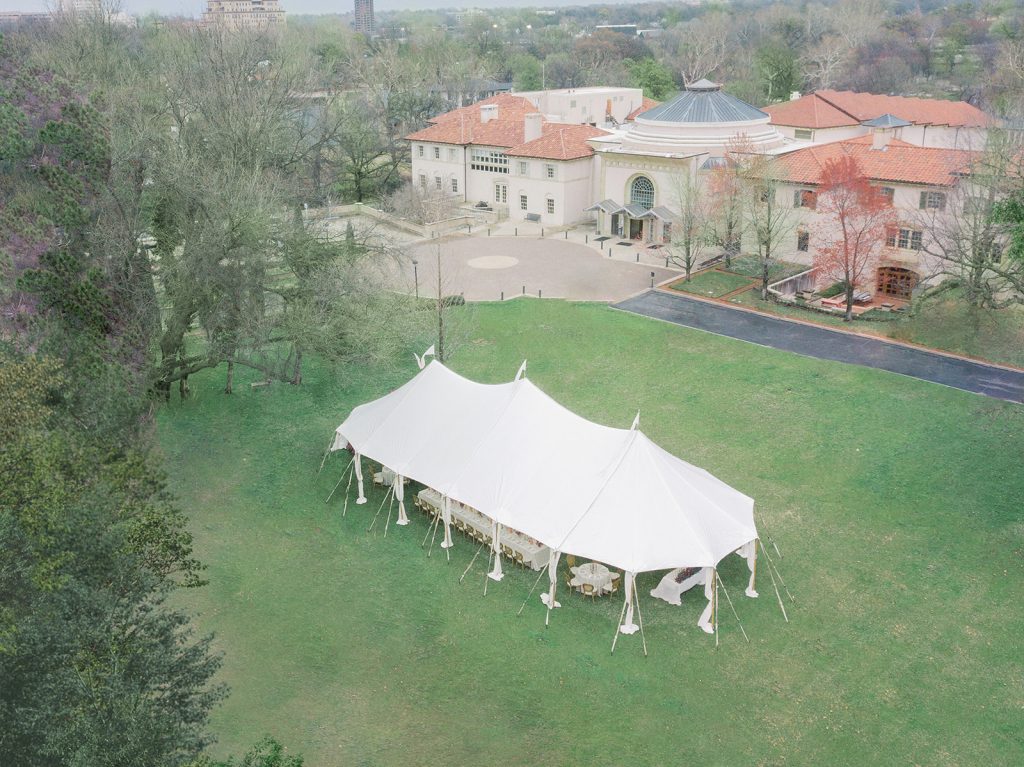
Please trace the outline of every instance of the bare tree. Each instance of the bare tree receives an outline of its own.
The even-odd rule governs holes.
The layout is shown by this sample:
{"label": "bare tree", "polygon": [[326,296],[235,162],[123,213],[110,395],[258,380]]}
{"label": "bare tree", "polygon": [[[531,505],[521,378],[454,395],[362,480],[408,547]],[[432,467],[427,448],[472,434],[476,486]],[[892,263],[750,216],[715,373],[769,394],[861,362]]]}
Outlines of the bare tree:
{"label": "bare tree", "polygon": [[677,205],[677,212],[671,223],[671,240],[667,249],[670,262],[683,268],[686,282],[690,280],[692,270],[699,262],[713,236],[709,223],[712,201],[687,167],[673,177],[674,193]]}
{"label": "bare tree", "polygon": [[768,286],[778,251],[784,239],[794,231],[797,223],[791,199],[785,199],[772,157],[760,154],[748,154],[742,159],[744,188],[743,207],[746,228],[752,237],[760,263],[762,281],[761,296],[764,301],[768,299]]}
{"label": "bare tree", "polygon": [[803,70],[803,76],[810,89],[815,90],[832,88],[841,75],[849,59],[848,53],[849,49],[841,38],[834,36],[827,36],[807,50],[800,60]]}

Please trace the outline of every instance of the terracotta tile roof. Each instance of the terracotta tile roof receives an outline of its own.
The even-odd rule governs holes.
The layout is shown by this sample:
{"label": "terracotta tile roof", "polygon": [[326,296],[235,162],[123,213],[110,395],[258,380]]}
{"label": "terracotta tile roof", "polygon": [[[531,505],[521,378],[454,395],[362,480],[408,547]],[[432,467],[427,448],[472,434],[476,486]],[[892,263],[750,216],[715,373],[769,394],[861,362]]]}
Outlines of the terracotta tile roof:
{"label": "terracotta tile roof", "polygon": [[567,125],[547,122],[543,127],[543,135],[538,139],[517,146],[506,152],[510,156],[514,156],[556,160],[571,160],[590,156],[594,153],[592,147],[587,143],[588,139],[603,135],[608,135],[606,131],[587,125]]}
{"label": "terracotta tile roof", "polygon": [[982,111],[966,102],[882,95],[847,91],[821,90],[792,101],[765,107],[764,111],[771,115],[773,124],[796,127],[825,128],[854,125],[889,113],[916,124],[943,125],[955,127],[983,127],[991,123],[991,119]]}
{"label": "terracotta tile roof", "polygon": [[[431,126],[404,137],[408,140],[461,145],[473,144],[502,147],[512,147],[523,143],[524,119],[527,114],[539,112],[526,98],[505,94],[500,94],[466,107],[459,108],[434,118]],[[496,105],[498,109],[497,117],[483,124],[480,111],[483,105]]]}
{"label": "terracotta tile roof", "polygon": [[661,102],[645,97],[643,97],[641,105],[626,116],[625,120],[626,122],[633,121],[638,115],[655,107],[660,105]]}
{"label": "terracotta tile roof", "polygon": [[789,182],[814,185],[820,183],[823,168],[829,162],[845,155],[854,157],[870,180],[936,186],[950,186],[955,180],[956,174],[966,171],[977,153],[961,150],[922,147],[892,139],[885,150],[873,150],[871,135],[797,150],[777,157],[778,179]]}
{"label": "terracotta tile roof", "polygon": [[[591,126],[542,122],[540,139],[524,143],[525,116],[539,112],[527,99],[507,94],[500,94],[470,106],[457,109],[439,116],[426,128],[406,136],[406,140],[461,145],[479,145],[508,148],[508,155],[558,160],[576,159],[592,155],[593,151],[587,140],[607,133]],[[480,108],[485,105],[497,105],[499,115],[486,123],[482,122]]]}

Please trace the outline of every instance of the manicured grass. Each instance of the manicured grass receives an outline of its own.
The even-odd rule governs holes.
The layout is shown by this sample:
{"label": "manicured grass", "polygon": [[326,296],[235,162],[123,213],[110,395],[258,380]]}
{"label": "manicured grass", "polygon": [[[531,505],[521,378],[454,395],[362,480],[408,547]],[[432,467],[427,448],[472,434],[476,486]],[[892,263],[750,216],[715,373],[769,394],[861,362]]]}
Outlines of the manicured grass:
{"label": "manicured grass", "polygon": [[[760,259],[755,255],[741,255],[731,259],[730,264],[727,271],[748,276],[759,280],[763,274]],[[774,261],[769,269],[769,282],[780,280],[807,270],[809,266],[792,262]],[[725,269],[724,262],[720,268]]]}
{"label": "manicured grass", "polygon": [[752,642],[746,645],[724,600],[720,648],[694,625],[704,602],[691,592],[677,608],[646,597],[661,573],[644,575],[639,584],[650,657],[642,657],[639,635],[621,637],[614,657],[609,650],[620,603],[565,596],[548,629],[536,594],[517,618],[535,576],[509,564],[505,580],[483,592],[484,555],[459,584],[475,548],[459,537],[449,564],[436,547],[429,560],[419,546],[428,527],[422,514],[384,538],[366,531],[383,494],[373,491],[366,507],[323,502],[345,466],[335,455],[319,478],[314,475],[332,431],[354,405],[390,390],[416,372],[411,360],[393,372],[353,368],[335,377],[311,365],[302,388],[283,385],[222,395],[222,372],[194,378],[195,400],[172,404],[159,415],[159,432],[174,486],[190,514],[211,585],[183,598],[227,655],[223,676],[234,692],[214,717],[219,753],[238,752],[268,731],[306,756],[308,766],[441,764],[990,765],[1022,765],[1024,582],[1024,408],[896,375],[793,355],[585,304],[532,301],[478,306],[475,337],[451,363],[456,370],[489,383],[510,380],[524,358],[533,381],[589,419],[627,427],[639,408],[643,430],[671,451],[707,469],[756,499],[760,529],[773,535],[784,555],[779,568],[797,599],[785,624],[764,571],[758,600],[743,597],[744,563],[730,556],[722,574]]}
{"label": "manicured grass", "polygon": [[729,298],[730,302],[773,314],[842,328],[849,331],[895,339],[994,362],[1024,367],[1024,307],[1011,307],[995,311],[982,311],[975,317],[970,316],[968,307],[953,294],[948,298],[926,302],[914,313],[883,321],[855,320],[849,323],[844,321],[842,314],[827,314],[789,305],[761,301],[759,287]]}
{"label": "manicured grass", "polygon": [[708,270],[695,275],[689,281],[681,280],[673,283],[669,286],[675,290],[713,297],[719,297],[750,284],[751,280],[749,277],[712,270]]}

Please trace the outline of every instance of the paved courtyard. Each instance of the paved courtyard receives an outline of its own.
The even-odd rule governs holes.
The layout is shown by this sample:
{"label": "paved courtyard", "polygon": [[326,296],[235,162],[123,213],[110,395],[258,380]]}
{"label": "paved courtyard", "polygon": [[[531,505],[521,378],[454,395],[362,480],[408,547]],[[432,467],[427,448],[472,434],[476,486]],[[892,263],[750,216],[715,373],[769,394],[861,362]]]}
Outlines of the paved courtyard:
{"label": "paved courtyard", "polygon": [[[438,247],[440,249],[442,292],[447,295],[462,294],[470,301],[491,301],[512,298],[523,294],[573,300],[619,301],[650,287],[653,273],[655,285],[679,274],[660,265],[634,262],[636,252],[621,246],[615,249],[613,258],[591,245],[563,239],[561,233],[542,238],[532,233],[524,237],[478,235],[416,245],[411,252],[416,261],[420,295],[436,295]],[[414,288],[414,273],[411,262],[406,262],[397,276],[396,289],[412,292]]]}

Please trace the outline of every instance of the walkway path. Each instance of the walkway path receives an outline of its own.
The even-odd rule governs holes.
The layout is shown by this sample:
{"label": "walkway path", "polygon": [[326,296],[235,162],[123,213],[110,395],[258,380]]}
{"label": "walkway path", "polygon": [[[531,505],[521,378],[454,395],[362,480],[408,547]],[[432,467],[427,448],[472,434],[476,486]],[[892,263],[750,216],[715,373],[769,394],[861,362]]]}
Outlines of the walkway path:
{"label": "walkway path", "polygon": [[1012,402],[1024,403],[1024,372],[915,348],[879,339],[764,315],[690,297],[652,290],[615,304],[615,308],[710,332],[808,356],[877,368]]}

